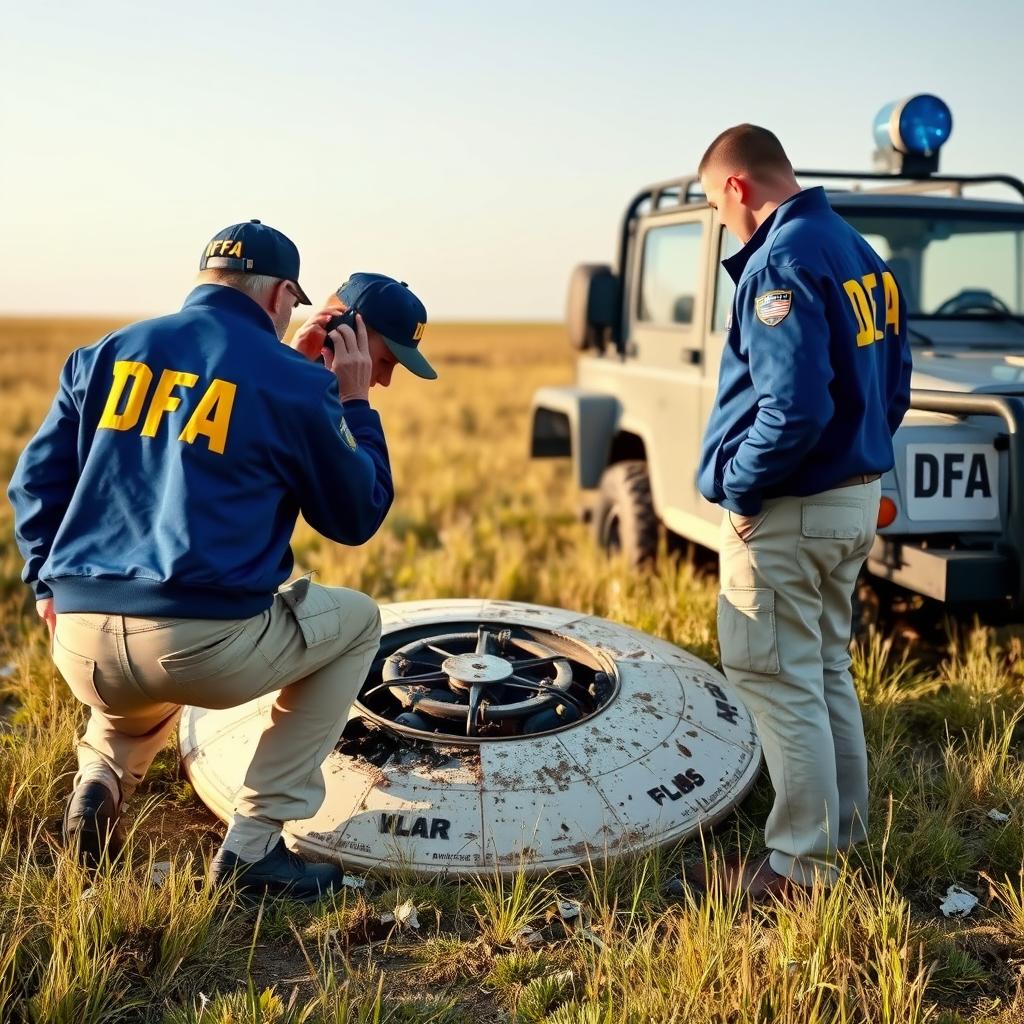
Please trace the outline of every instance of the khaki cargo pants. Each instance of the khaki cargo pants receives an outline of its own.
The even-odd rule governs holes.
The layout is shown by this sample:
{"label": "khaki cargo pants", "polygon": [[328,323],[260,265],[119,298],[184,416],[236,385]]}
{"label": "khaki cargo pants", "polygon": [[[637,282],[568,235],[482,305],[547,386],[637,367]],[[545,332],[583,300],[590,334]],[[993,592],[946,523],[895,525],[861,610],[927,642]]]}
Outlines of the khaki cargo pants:
{"label": "khaki cargo pants", "polygon": [[810,497],[766,499],[760,515],[748,517],[726,512],[721,527],[718,627],[722,660],[727,678],[737,688],[755,719],[776,798],[764,831],[772,869],[803,884],[836,880],[835,853],[865,839],[868,817],[867,760],[860,707],[849,672],[852,600],[856,579],[874,539],[880,496],[879,481],[829,490]]}
{"label": "khaki cargo pants", "polygon": [[375,601],[358,591],[318,586],[303,578],[275,594],[271,608],[247,620],[202,620],[71,613],[57,615],[53,660],[77,698],[92,708],[85,732],[78,744],[79,781],[110,770],[118,777],[123,798],[131,796],[173,729],[183,705],[226,709],[280,688],[265,730],[253,753],[236,806],[236,818],[259,819],[270,827],[285,821],[308,818],[320,808],[325,792],[321,766],[342,732],[351,705],[378,649],[382,621]]}

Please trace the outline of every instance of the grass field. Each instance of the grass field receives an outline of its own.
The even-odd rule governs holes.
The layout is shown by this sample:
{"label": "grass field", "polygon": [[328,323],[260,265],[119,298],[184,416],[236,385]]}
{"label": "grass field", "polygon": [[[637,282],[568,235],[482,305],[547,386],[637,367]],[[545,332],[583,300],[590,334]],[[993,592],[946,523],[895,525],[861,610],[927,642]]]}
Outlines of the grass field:
{"label": "grass field", "polygon": [[[135,830],[129,855],[111,871],[88,879],[55,842],[82,712],[51,668],[45,637],[21,581],[7,503],[0,514],[0,1020],[85,1024],[112,1021],[224,1024],[228,1022],[547,1022],[551,1024],[642,1022],[1024,1022],[1024,631],[960,627],[939,650],[898,649],[879,636],[856,650],[855,667],[868,730],[872,777],[872,840],[835,887],[793,907],[752,911],[720,897],[699,905],[665,900],[663,879],[702,854],[699,843],[558,878],[425,883],[398,873],[314,909],[281,904],[253,911],[202,885],[203,866],[221,831],[192,793],[168,747],[132,804]],[[656,633],[716,663],[715,581],[676,561],[642,577],[600,557],[574,513],[576,498],[566,465],[527,461],[527,412],[534,387],[572,379],[572,356],[557,326],[432,326],[426,346],[442,377],[430,385],[400,374],[378,402],[391,446],[398,498],[381,533],[362,549],[341,549],[300,526],[294,540],[298,572],[317,569],[320,581],[361,588],[382,601],[447,596],[490,596],[580,608]],[[0,477],[3,483],[48,406],[64,355],[112,326],[98,322],[9,320],[0,322]],[[711,842],[756,848],[771,794],[765,780]],[[946,921],[937,904],[954,881],[981,897],[970,918]],[[381,929],[378,916],[409,898],[419,907],[419,932]],[[572,927],[550,917],[557,896],[580,900],[583,914]],[[154,862],[170,862],[169,876],[159,888],[150,881]],[[526,944],[516,937],[528,925],[543,941]]]}

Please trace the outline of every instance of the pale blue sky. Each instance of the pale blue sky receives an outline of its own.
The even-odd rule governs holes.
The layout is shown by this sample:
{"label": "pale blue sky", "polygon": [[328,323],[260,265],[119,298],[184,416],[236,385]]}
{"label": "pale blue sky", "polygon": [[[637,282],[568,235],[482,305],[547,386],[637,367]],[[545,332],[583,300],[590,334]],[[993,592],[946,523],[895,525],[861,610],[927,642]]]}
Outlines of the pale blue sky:
{"label": "pale blue sky", "polygon": [[0,32],[0,237],[4,251],[0,311],[162,313],[180,305],[205,242],[228,223],[256,217],[285,231],[300,246],[305,290],[319,300],[353,270],[375,270],[406,279],[426,302],[432,319],[559,318],[571,267],[577,262],[611,260],[621,210],[639,185],[691,171],[710,138],[727,125],[748,119],[776,130],[796,165],[869,167],[872,116],[885,101],[920,91],[937,92],[953,109],[954,129],[942,163],[945,171],[1024,173],[1024,139],[1018,107],[1024,91],[1024,4],[1007,0],[868,4],[625,2],[412,3],[293,2],[25,2],[5,4]]}

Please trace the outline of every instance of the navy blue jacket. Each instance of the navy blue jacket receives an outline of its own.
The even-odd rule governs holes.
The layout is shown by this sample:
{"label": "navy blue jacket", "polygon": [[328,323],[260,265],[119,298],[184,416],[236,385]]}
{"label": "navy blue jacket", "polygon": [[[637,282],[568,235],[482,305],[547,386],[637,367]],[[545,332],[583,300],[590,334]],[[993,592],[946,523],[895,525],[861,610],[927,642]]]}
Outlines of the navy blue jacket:
{"label": "navy blue jacket", "polygon": [[830,207],[823,188],[804,190],[780,205],[739,252],[722,263],[737,287],[720,368],[717,400],[705,434],[697,487],[708,500],[747,516],[759,512],[763,497],[818,494],[859,473],[884,473],[894,466],[892,438],[909,405],[911,362],[905,308],[892,273],[867,242]]}
{"label": "navy blue jacket", "polygon": [[21,455],[9,488],[25,579],[39,599],[53,595],[56,611],[221,619],[250,617],[267,608],[294,565],[289,543],[299,513],[316,531],[339,543],[360,544],[374,535],[394,500],[387,448],[378,416],[366,402],[341,403],[334,374],[278,341],[269,316],[249,297],[228,287],[207,284],[193,289],[179,313],[127,326],[70,355],[62,371],[58,393],[41,428]]}

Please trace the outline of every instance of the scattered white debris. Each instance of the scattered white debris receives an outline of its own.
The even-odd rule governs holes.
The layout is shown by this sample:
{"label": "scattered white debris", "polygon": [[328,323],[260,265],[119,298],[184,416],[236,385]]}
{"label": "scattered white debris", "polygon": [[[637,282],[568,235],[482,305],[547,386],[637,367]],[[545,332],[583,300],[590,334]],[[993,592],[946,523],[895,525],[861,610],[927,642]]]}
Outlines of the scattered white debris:
{"label": "scattered white debris", "polygon": [[527,926],[521,929],[515,936],[517,941],[530,945],[536,945],[543,942],[543,937],[540,932]]}
{"label": "scattered white debris", "polygon": [[364,889],[366,885],[366,879],[356,876],[345,874],[342,880],[342,885],[348,888],[358,890]]}
{"label": "scattered white debris", "polygon": [[382,924],[396,923],[399,928],[419,929],[420,925],[417,914],[417,908],[410,899],[400,905],[396,906],[393,912],[386,912],[380,916]]}
{"label": "scattered white debris", "polygon": [[0,666],[0,679],[8,678],[14,674],[16,670],[15,665],[11,664]]}
{"label": "scattered white debris", "polygon": [[172,864],[169,860],[162,862],[155,862],[152,866],[150,877],[150,883],[153,888],[161,888],[166,882],[172,869]]}
{"label": "scattered white debris", "polygon": [[995,822],[1005,822],[1009,820],[1009,815],[996,809],[993,809],[988,812],[988,817]]}
{"label": "scattered white debris", "polygon": [[940,909],[945,917],[967,917],[979,902],[977,897],[961,887],[954,884],[949,886],[946,893],[946,898],[940,905]]}
{"label": "scattered white debris", "polygon": [[563,921],[570,921],[578,918],[581,912],[581,904],[575,901],[569,900],[558,900],[558,911],[559,915]]}

